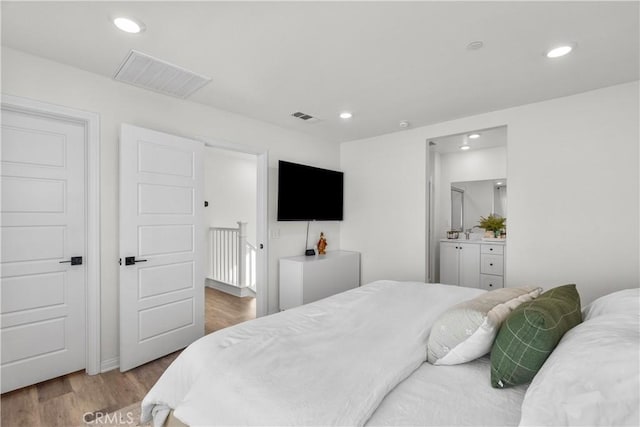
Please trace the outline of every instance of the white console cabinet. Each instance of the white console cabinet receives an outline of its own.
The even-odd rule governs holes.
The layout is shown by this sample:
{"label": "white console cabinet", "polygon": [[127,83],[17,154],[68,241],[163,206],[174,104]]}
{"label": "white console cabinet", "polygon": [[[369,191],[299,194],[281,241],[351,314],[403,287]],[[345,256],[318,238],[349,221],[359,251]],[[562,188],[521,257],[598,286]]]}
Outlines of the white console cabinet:
{"label": "white console cabinet", "polygon": [[288,309],[315,301],[360,286],[360,253],[340,250],[328,252],[324,255],[287,257],[279,259],[279,304],[281,310]]}

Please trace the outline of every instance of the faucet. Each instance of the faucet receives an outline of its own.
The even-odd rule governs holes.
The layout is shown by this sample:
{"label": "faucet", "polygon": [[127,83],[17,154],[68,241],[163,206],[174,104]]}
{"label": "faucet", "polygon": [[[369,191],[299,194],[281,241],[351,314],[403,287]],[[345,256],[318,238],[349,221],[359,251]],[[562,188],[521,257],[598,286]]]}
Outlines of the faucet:
{"label": "faucet", "polygon": [[468,240],[470,239],[470,235],[475,228],[482,228],[477,225],[476,225],[471,228],[465,230],[465,239]]}

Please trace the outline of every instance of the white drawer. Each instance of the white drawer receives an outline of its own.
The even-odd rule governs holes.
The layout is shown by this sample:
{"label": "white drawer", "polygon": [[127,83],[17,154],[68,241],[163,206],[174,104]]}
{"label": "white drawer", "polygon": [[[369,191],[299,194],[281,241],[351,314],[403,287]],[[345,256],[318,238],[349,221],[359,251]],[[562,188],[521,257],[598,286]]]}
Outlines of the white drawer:
{"label": "white drawer", "polygon": [[501,276],[481,274],[480,277],[480,289],[491,290],[501,288],[503,287],[503,277]]}
{"label": "white drawer", "polygon": [[486,254],[498,254],[502,255],[504,252],[504,245],[498,244],[481,244],[481,253]]}
{"label": "white drawer", "polygon": [[481,267],[480,271],[482,274],[503,275],[503,255],[481,254]]}

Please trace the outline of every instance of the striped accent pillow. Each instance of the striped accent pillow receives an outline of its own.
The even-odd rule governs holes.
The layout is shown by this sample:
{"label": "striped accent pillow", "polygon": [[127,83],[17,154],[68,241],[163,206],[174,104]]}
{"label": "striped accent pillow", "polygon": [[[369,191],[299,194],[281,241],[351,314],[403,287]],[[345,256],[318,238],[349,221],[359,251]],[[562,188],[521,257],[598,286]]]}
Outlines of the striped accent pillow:
{"label": "striped accent pillow", "polygon": [[434,323],[431,330],[428,343],[427,361],[435,365],[451,365],[465,363],[483,356],[490,352],[494,340],[501,325],[511,312],[521,304],[532,300],[541,294],[542,288],[526,287],[522,288],[502,288],[487,292],[473,299],[455,305],[442,314]]}
{"label": "striped accent pillow", "polygon": [[571,284],[554,288],[544,293],[534,300],[521,305],[513,311],[503,324],[496,338],[491,351],[491,385],[496,388],[502,388],[530,382],[548,357],[564,334],[582,321],[580,298],[575,285]]}

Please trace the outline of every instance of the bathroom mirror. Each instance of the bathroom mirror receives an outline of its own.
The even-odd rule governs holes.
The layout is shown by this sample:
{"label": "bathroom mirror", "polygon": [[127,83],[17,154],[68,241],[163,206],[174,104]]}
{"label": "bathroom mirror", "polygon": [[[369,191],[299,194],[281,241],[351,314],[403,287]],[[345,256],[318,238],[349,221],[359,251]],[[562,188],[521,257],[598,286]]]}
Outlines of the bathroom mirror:
{"label": "bathroom mirror", "polygon": [[490,214],[492,214],[503,217],[507,217],[507,184],[506,179],[493,179],[487,180],[456,182],[451,182],[451,229],[457,231],[464,231],[478,225],[481,216],[485,217]]}
{"label": "bathroom mirror", "polygon": [[464,219],[464,190],[457,188],[452,185],[451,190],[451,231],[463,231]]}

